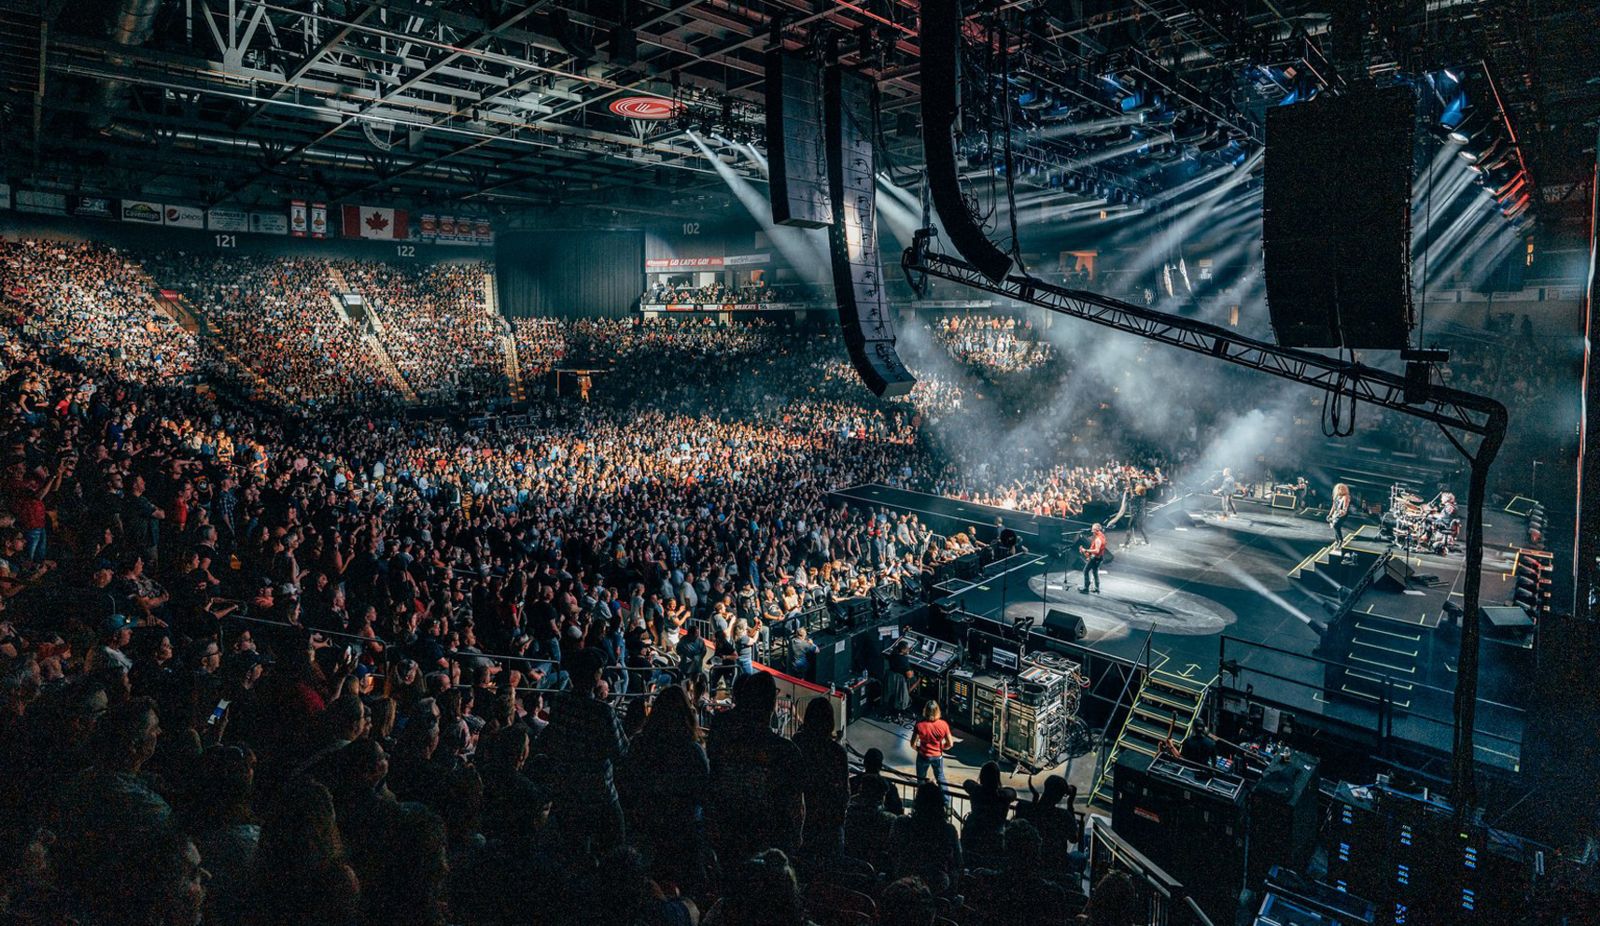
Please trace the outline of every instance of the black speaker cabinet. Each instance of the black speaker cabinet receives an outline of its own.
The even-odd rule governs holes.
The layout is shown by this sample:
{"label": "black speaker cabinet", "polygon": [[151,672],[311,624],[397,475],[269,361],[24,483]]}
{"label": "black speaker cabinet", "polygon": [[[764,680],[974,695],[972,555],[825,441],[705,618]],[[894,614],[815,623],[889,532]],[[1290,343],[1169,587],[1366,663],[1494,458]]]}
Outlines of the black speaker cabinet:
{"label": "black speaker cabinet", "polygon": [[767,53],[765,72],[767,147],[769,163],[769,192],[775,224],[809,228],[825,228],[833,222],[824,139],[822,77],[821,65],[804,55],[775,48]]}
{"label": "black speaker cabinet", "polygon": [[1183,885],[1214,923],[1232,923],[1245,877],[1245,794],[1242,779],[1124,750],[1118,759],[1114,774],[1113,830]]}
{"label": "black speaker cabinet", "polygon": [[1081,616],[1054,609],[1050,609],[1047,613],[1044,622],[1044,629],[1047,634],[1061,640],[1076,641],[1084,639],[1087,633],[1087,628]]}
{"label": "black speaker cabinet", "polygon": [[1261,883],[1274,864],[1303,872],[1315,848],[1319,822],[1318,807],[1319,759],[1296,751],[1273,764],[1253,787],[1248,797],[1249,886],[1253,889]]}
{"label": "black speaker cabinet", "polygon": [[1381,89],[1354,89],[1337,97],[1326,94],[1305,103],[1268,109],[1264,199],[1264,271],[1271,322],[1279,344],[1290,347],[1398,350],[1407,347],[1412,321],[1410,274],[1410,214],[1415,98],[1412,88],[1398,86]]}

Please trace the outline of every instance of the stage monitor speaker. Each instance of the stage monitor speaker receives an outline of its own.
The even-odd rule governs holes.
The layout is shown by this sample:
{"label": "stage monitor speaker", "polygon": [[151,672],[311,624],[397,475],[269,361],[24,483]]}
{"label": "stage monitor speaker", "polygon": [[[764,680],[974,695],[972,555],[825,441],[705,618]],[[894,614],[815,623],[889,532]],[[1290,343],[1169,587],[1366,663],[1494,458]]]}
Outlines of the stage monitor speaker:
{"label": "stage monitor speaker", "polygon": [[995,283],[1004,280],[1011,270],[1012,258],[991,242],[975,222],[961,192],[954,137],[959,125],[959,48],[966,19],[962,16],[959,0],[924,0],[921,10],[921,93],[924,151],[929,195],[954,248],[976,269]]}
{"label": "stage monitor speaker", "polygon": [[1044,629],[1047,634],[1061,640],[1076,641],[1084,639],[1087,633],[1087,629],[1084,621],[1080,616],[1051,608],[1047,613],[1044,622]]}
{"label": "stage monitor speaker", "polygon": [[1387,589],[1399,591],[1406,591],[1410,586],[1410,582],[1413,572],[1405,554],[1390,555],[1384,566],[1384,574],[1379,579]]}
{"label": "stage monitor speaker", "polygon": [[767,148],[769,171],[769,194],[775,224],[806,228],[827,228],[833,220],[824,143],[822,73],[820,64],[808,57],[779,48],[766,54],[765,75]]}
{"label": "stage monitor speaker", "polygon": [[836,66],[828,69],[825,77],[824,110],[829,184],[834,214],[829,236],[834,284],[845,344],[854,368],[875,396],[894,397],[908,394],[916,381],[896,352],[892,309],[889,303],[879,253],[876,226],[876,172],[872,130],[874,86],[869,79]]}
{"label": "stage monitor speaker", "polygon": [[1268,110],[1264,200],[1265,277],[1269,312],[1278,343],[1286,347],[1397,350],[1407,348],[1412,324],[1410,284],[1410,220],[1415,98],[1412,88],[1399,86],[1382,89],[1356,89],[1344,94]]}

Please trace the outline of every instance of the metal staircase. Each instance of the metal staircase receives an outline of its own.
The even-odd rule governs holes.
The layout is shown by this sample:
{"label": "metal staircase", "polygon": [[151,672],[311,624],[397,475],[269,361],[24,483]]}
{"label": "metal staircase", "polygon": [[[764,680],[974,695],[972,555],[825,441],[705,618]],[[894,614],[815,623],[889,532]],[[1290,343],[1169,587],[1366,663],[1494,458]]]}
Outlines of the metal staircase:
{"label": "metal staircase", "polygon": [[1215,676],[1204,680],[1185,677],[1153,668],[1144,675],[1119,734],[1104,758],[1089,797],[1090,808],[1109,812],[1111,805],[1114,770],[1121,754],[1135,753],[1148,759],[1155,758],[1163,741],[1170,738],[1175,745],[1181,746],[1193,731],[1210,689],[1215,684]]}

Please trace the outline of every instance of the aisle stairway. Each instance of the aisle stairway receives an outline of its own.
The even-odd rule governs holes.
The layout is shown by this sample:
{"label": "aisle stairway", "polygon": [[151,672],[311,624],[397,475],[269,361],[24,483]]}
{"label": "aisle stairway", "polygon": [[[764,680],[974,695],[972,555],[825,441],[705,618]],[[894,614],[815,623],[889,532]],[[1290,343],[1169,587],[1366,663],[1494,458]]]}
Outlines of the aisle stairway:
{"label": "aisle stairway", "polygon": [[176,322],[180,327],[195,334],[202,350],[214,350],[224,362],[246,385],[259,394],[268,396],[275,402],[287,408],[296,404],[282,389],[259,374],[228,348],[223,340],[203,332],[198,315],[182,296],[173,299],[152,295],[152,300],[157,308]]}
{"label": "aisle stairway", "polygon": [[380,368],[407,403],[414,404],[419,401],[417,393],[407,381],[378,337],[369,330],[361,333],[363,338],[373,352]]}
{"label": "aisle stairway", "polygon": [[1146,672],[1116,740],[1107,754],[1089,797],[1090,808],[1110,812],[1114,784],[1113,775],[1120,755],[1134,753],[1152,760],[1157,755],[1162,742],[1169,738],[1180,747],[1193,731],[1214,678],[1204,680],[1184,677],[1158,669]]}
{"label": "aisle stairway", "polygon": [[[407,403],[414,404],[418,402],[418,395],[391,357],[381,338],[384,331],[381,319],[365,298],[351,288],[340,270],[331,266],[327,270],[331,290],[330,294],[339,317],[356,328],[373,353],[381,370]],[[348,295],[355,295],[355,299],[347,299]]]}
{"label": "aisle stairway", "polygon": [[522,402],[525,398],[525,390],[520,371],[520,361],[516,344],[515,338],[509,335],[500,336],[505,366],[504,372],[508,382],[511,396],[514,402]]}

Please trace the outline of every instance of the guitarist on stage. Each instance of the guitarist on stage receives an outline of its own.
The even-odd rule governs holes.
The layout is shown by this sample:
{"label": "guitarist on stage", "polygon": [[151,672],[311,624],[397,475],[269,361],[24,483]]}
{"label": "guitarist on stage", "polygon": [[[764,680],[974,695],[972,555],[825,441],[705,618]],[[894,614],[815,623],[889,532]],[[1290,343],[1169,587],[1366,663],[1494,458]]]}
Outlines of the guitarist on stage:
{"label": "guitarist on stage", "polygon": [[1349,514],[1351,505],[1351,498],[1349,486],[1344,483],[1336,483],[1333,488],[1332,500],[1327,520],[1333,530],[1337,545],[1342,548],[1345,542],[1343,525]]}
{"label": "guitarist on stage", "polygon": [[1092,538],[1088,547],[1079,546],[1080,554],[1086,558],[1083,570],[1083,582],[1079,593],[1086,594],[1090,593],[1090,579],[1093,578],[1093,593],[1100,594],[1099,569],[1107,548],[1107,540],[1101,523],[1095,523],[1092,527]]}

